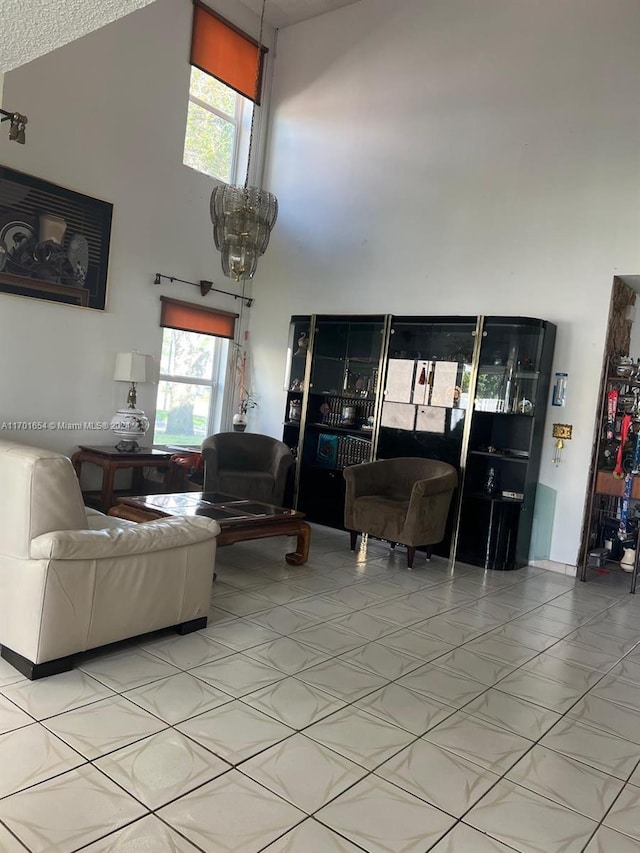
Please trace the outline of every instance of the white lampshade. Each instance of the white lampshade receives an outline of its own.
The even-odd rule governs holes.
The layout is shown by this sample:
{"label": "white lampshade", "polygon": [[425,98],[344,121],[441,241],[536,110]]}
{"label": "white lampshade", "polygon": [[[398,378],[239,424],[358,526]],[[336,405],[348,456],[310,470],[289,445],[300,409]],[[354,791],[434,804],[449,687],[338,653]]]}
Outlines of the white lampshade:
{"label": "white lampshade", "polygon": [[114,380],[132,382],[146,382],[146,356],[137,352],[129,352],[127,353],[117,353],[114,375]]}

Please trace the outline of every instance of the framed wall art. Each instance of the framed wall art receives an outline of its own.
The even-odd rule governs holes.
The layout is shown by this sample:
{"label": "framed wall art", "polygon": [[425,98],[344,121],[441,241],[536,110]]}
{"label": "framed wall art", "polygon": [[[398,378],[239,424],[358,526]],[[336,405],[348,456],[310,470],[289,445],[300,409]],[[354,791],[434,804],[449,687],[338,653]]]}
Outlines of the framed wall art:
{"label": "framed wall art", "polygon": [[101,310],[105,309],[110,236],[113,205],[108,203],[0,165],[0,292],[42,299]]}

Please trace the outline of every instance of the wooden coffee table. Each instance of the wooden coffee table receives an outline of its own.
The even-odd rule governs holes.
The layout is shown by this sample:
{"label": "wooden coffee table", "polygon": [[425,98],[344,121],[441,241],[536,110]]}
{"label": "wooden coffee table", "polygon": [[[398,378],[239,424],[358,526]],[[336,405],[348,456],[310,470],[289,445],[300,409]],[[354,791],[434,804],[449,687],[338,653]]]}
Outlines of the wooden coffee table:
{"label": "wooden coffee table", "polygon": [[242,541],[279,536],[297,536],[296,550],[285,555],[286,562],[291,565],[302,565],[307,561],[309,553],[311,528],[304,520],[304,514],[296,511],[216,492],[193,492],[158,494],[118,498],[117,504],[110,509],[107,514],[137,522],[143,522],[164,517],[177,516],[202,516],[212,518],[218,521],[221,531],[217,538],[218,545],[223,546]]}

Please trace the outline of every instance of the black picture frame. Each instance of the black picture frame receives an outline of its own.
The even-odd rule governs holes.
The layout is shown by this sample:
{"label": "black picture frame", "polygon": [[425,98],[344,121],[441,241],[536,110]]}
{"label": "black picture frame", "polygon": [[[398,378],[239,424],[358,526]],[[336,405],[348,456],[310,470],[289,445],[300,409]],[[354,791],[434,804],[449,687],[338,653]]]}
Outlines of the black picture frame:
{"label": "black picture frame", "polygon": [[[110,203],[0,165],[0,293],[25,296],[105,311],[106,303],[109,253],[113,207]],[[44,240],[43,216],[61,222],[64,232],[61,240]],[[86,251],[86,269],[69,249],[73,237],[76,251],[79,243]]]}

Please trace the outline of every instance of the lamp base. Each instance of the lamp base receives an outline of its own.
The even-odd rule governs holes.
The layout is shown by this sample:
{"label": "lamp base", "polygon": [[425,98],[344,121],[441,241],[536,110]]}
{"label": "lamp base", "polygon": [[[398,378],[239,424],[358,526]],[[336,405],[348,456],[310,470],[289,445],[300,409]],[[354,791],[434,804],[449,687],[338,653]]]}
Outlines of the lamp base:
{"label": "lamp base", "polygon": [[139,452],[140,448],[138,444],[138,439],[142,440],[149,427],[149,421],[142,410],[129,408],[119,410],[111,421],[111,429],[115,436],[119,441],[115,448],[121,452],[127,452],[132,453]]}
{"label": "lamp base", "polygon": [[139,453],[141,449],[136,440],[121,440],[114,446],[119,452],[128,453]]}

